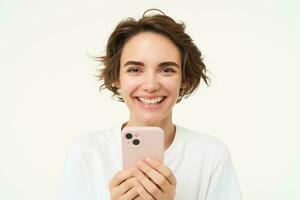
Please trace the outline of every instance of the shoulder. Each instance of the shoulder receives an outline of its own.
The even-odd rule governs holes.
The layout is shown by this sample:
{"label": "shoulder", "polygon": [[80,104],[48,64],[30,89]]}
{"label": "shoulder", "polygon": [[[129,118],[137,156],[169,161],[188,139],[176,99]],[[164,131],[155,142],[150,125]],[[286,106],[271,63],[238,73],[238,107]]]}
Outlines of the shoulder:
{"label": "shoulder", "polygon": [[189,149],[194,152],[201,154],[207,154],[214,155],[214,157],[219,155],[223,153],[223,152],[227,150],[227,147],[225,143],[219,139],[213,136],[206,133],[201,132],[187,129],[188,128],[179,127],[181,133],[185,134],[187,138],[186,141],[186,148]]}
{"label": "shoulder", "polygon": [[70,147],[70,151],[75,151],[80,154],[89,153],[101,150],[104,150],[114,142],[113,134],[114,130],[113,128],[109,129],[105,129],[107,130],[89,132],[82,135],[72,140]]}
{"label": "shoulder", "polygon": [[99,168],[105,165],[109,167],[113,165],[119,168],[119,164],[121,159],[120,152],[121,151],[120,144],[120,139],[118,136],[116,127],[105,130],[86,133],[72,140],[72,141],[69,147],[67,158],[67,163],[68,163],[74,166],[78,166],[78,165],[90,168],[92,165],[92,168]]}

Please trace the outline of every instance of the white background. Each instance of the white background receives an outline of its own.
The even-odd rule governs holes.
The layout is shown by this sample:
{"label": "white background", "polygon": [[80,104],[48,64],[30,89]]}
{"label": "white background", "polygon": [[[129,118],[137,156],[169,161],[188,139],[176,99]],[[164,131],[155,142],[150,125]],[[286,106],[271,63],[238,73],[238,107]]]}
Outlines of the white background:
{"label": "white background", "polygon": [[104,53],[106,41],[116,25],[120,20],[129,17],[139,18],[146,9],[155,7],[161,9],[177,21],[185,21],[188,32],[203,53],[212,83],[210,87],[203,85],[188,99],[175,106],[174,119],[176,124],[195,130],[216,136],[228,145],[239,180],[244,199],[266,200],[299,199],[300,169],[299,86],[300,64],[299,57],[300,47],[299,4],[297,0],[265,1],[254,0],[244,1],[237,0],[217,1],[141,1],[99,1],[94,0],[76,1],[42,1],[0,0],[0,200],[51,200],[56,199],[59,178],[62,173],[65,157],[72,139],[91,131],[104,129],[120,123],[126,120],[128,113],[125,105],[112,100],[109,92],[98,92],[99,83],[95,77],[100,66],[86,54],[100,55]]}

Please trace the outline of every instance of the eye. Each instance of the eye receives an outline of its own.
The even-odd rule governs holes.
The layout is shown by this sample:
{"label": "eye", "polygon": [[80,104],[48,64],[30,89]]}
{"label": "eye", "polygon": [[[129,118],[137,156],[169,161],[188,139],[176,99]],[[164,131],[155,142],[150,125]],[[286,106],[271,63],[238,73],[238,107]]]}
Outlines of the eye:
{"label": "eye", "polygon": [[128,74],[129,73],[137,73],[141,72],[141,69],[138,67],[134,66],[127,69]]}
{"label": "eye", "polygon": [[163,67],[162,69],[161,67],[161,72],[166,73],[174,73],[177,71],[175,70],[171,67]]}

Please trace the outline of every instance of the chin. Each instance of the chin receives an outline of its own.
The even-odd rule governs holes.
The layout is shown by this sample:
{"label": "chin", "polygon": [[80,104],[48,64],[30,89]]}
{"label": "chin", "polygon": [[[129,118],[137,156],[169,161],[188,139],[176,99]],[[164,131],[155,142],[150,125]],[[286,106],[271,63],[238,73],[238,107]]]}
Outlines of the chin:
{"label": "chin", "polygon": [[139,121],[145,125],[148,126],[156,126],[162,123],[163,120],[164,122],[165,117],[164,119],[161,115],[159,116],[158,116],[154,114],[143,114],[143,115],[139,117]]}

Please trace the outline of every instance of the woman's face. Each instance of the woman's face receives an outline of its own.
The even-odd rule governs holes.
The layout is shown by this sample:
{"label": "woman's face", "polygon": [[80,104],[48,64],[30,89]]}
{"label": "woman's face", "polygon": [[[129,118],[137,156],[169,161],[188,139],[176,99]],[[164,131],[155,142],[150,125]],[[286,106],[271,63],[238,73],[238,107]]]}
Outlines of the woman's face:
{"label": "woman's face", "polygon": [[137,125],[157,125],[171,121],[172,117],[172,109],[178,99],[182,78],[180,52],[173,42],[167,37],[157,33],[149,32],[143,32],[134,36],[126,42],[121,53],[119,81],[115,84],[121,88],[121,94],[124,101],[128,107],[130,112],[130,123]]}

